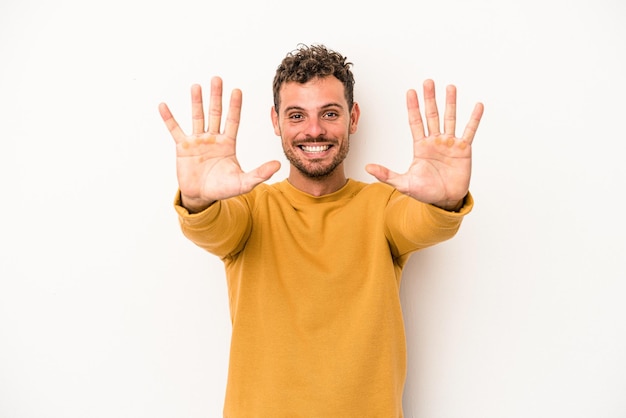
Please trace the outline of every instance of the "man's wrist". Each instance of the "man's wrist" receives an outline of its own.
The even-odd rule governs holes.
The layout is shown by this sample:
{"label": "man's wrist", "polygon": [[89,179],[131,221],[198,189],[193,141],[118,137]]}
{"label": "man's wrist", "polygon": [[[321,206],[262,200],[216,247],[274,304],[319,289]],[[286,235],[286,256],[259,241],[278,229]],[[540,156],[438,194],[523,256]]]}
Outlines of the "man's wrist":
{"label": "man's wrist", "polygon": [[181,206],[183,207],[191,214],[199,213],[205,210],[217,201],[214,200],[212,201],[208,201],[200,199],[195,199],[186,197],[181,194],[180,199]]}
{"label": "man's wrist", "polygon": [[463,208],[465,200],[465,198],[462,199],[457,201],[455,201],[449,202],[451,201],[440,202],[433,204],[435,206],[446,211],[453,212],[458,212]]}

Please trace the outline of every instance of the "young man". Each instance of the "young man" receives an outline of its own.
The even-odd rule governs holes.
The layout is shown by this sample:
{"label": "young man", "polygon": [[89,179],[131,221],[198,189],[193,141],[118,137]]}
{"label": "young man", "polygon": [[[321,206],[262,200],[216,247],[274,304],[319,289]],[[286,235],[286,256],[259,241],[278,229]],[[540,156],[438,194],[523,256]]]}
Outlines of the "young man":
{"label": "young man", "polygon": [[212,81],[207,127],[200,85],[192,85],[193,134],[185,135],[164,103],[158,109],[175,142],[179,191],[175,203],[183,232],[190,240],[223,260],[227,277],[232,325],[230,362],[224,416],[231,418],[330,417],[353,418],[402,418],[402,395],[406,372],[406,346],[399,292],[402,269],[411,253],[453,237],[473,203],[469,190],[471,167],[471,145],[482,116],[483,104],[477,104],[461,137],[456,137],[456,87],[448,85],[442,133],[432,80],[424,82],[425,126],[415,90],[407,92],[407,106],[414,147],[413,161],[405,175],[371,163],[365,169],[380,181],[368,184],[347,178],[344,169],[351,134],[356,132],[360,114],[359,104],[353,101],[353,74],[345,57],[321,45],[303,46],[287,55],[277,69],[273,84],[274,104],[270,117],[290,165],[288,179],[272,184],[264,183],[281,167],[278,161],[270,161],[245,174],[236,160],[235,147],[242,100],[241,90],[233,90],[225,124],[222,130],[222,80],[216,77]]}

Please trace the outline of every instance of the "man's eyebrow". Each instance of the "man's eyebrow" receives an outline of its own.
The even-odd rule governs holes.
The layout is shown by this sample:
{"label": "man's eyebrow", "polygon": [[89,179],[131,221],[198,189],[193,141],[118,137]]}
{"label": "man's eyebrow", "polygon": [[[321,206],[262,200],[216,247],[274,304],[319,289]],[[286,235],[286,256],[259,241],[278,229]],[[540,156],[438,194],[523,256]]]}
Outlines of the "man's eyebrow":
{"label": "man's eyebrow", "polygon": [[337,107],[342,108],[342,105],[339,103],[329,103],[323,106],[322,105],[322,109],[325,109],[331,107]]}
{"label": "man's eyebrow", "polygon": [[[342,108],[342,105],[338,103],[332,102],[331,102],[320,107],[320,109],[334,108],[335,107]],[[294,105],[295,106],[290,106],[284,109],[285,112],[295,110],[300,111],[304,111],[305,109],[304,108],[300,106]]]}

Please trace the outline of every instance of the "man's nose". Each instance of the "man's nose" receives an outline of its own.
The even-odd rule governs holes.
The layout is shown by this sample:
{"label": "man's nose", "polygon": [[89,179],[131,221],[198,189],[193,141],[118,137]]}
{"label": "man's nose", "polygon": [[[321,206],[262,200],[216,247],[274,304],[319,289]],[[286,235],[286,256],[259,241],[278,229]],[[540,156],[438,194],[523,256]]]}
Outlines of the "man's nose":
{"label": "man's nose", "polygon": [[321,120],[315,118],[307,120],[304,131],[307,137],[317,138],[326,134],[326,130]]}

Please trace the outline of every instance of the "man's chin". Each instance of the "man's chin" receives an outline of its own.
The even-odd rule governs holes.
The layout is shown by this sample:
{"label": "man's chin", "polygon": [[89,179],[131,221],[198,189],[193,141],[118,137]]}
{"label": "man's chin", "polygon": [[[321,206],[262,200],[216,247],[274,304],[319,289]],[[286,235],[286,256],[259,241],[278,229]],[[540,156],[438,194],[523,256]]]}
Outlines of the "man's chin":
{"label": "man's chin", "polygon": [[338,165],[334,164],[329,166],[318,165],[312,164],[307,165],[301,164],[293,164],[303,176],[313,180],[323,180],[331,176],[336,170]]}

